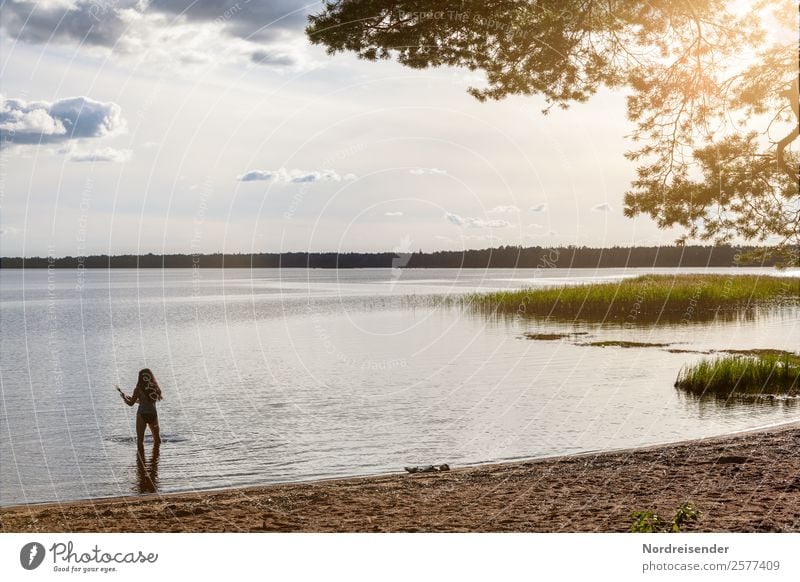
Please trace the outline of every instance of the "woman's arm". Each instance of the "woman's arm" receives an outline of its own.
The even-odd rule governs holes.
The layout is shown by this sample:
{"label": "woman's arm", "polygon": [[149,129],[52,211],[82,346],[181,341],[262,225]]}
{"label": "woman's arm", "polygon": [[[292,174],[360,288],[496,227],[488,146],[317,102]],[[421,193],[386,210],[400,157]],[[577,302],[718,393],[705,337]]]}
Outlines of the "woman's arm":
{"label": "woman's arm", "polygon": [[124,400],[128,406],[133,406],[139,399],[139,391],[138,387],[136,388],[135,388],[131,396],[127,396],[123,395]]}

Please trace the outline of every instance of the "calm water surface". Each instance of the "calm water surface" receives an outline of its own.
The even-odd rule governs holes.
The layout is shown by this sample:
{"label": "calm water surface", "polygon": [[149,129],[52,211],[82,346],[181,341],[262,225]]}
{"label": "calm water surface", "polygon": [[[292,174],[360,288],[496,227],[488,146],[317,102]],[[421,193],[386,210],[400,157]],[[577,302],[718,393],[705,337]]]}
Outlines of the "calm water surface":
{"label": "calm water surface", "polygon": [[[671,343],[673,348],[692,350],[756,348],[796,349],[800,342],[797,308],[761,314],[750,320],[625,328],[612,324],[550,323],[488,318],[460,308],[437,306],[427,298],[473,291],[618,279],[656,270],[630,269],[578,270],[202,270],[178,270],[0,271],[0,466],[0,505],[141,493],[184,491],[396,471],[409,464],[449,463],[453,466],[645,445],[726,433],[800,418],[795,401],[724,404],[687,399],[672,387],[679,368],[704,356],[655,348],[630,349],[591,347],[579,344],[607,339]],[[132,391],[138,369],[152,367],[166,395],[158,410],[164,441],[156,462],[137,463],[135,448],[135,410],[123,405],[113,386]],[[520,336],[527,331],[577,331],[583,334],[559,341],[530,341]],[[775,273],[771,270],[715,269],[698,272]]]}

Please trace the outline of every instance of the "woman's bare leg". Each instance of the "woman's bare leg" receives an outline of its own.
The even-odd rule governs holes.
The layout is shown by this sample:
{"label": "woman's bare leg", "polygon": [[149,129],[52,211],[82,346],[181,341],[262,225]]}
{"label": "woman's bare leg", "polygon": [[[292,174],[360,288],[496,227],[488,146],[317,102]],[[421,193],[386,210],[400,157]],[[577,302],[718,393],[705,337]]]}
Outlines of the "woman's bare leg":
{"label": "woman's bare leg", "polygon": [[136,419],[137,447],[142,450],[144,444],[144,434],[146,426],[146,422],[144,420],[141,415],[137,414]]}
{"label": "woman's bare leg", "polygon": [[154,441],[154,445],[159,445],[161,442],[159,425],[157,420],[149,424]]}

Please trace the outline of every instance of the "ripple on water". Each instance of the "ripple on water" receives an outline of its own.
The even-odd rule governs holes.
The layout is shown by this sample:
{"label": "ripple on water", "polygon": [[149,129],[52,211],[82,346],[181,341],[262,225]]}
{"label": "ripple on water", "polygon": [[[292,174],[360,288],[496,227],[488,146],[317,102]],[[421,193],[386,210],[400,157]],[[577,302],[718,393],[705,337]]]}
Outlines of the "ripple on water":
{"label": "ripple on water", "polygon": [[[135,444],[136,440],[136,436],[125,436],[115,435],[104,438],[104,440],[110,442],[122,444]],[[161,433],[161,439],[162,443],[178,443],[190,441],[188,438],[173,434],[167,434]],[[152,443],[153,441],[151,434],[146,434],[144,439],[145,443]]]}

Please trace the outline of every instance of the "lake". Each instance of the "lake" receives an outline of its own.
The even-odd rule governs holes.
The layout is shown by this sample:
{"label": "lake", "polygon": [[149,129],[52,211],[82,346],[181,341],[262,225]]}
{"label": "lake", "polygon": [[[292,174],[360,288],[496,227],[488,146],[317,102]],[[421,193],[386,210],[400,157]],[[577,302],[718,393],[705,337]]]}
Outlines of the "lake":
{"label": "lake", "polygon": [[[799,310],[789,307],[740,320],[626,327],[617,324],[553,323],[483,316],[467,308],[440,305],[430,298],[476,291],[612,280],[644,273],[701,272],[782,274],[770,269],[498,269],[320,270],[286,269],[64,270],[0,270],[0,435],[0,505],[159,492],[177,492],[401,471],[404,465],[447,463],[454,466],[634,447],[727,433],[800,419],[797,400],[739,402],[699,401],[677,392],[672,385],[681,367],[705,356],[691,351],[758,348],[796,349],[800,342]],[[152,368],[165,394],[158,411],[164,441],[157,459],[136,460],[135,411],[122,403],[113,385],[131,393],[141,367]],[[603,339],[666,343],[686,353],[671,353],[662,348],[593,347],[580,344]],[[533,341],[522,337],[523,332],[579,332],[559,341]]]}

